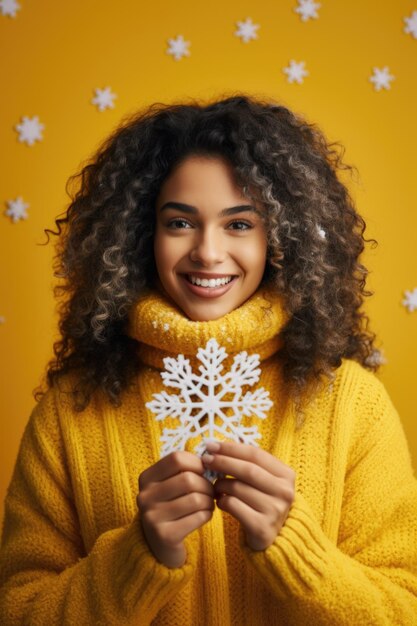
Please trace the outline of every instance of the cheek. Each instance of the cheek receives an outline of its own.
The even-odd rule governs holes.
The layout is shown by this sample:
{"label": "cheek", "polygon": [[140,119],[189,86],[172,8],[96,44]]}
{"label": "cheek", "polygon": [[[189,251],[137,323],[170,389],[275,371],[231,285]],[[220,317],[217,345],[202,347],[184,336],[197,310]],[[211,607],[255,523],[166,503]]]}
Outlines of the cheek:
{"label": "cheek", "polygon": [[262,273],[266,264],[267,256],[267,245],[266,240],[264,236],[256,237],[250,246],[246,246],[242,256],[244,263],[248,270],[260,272]]}
{"label": "cheek", "polygon": [[169,275],[184,255],[183,247],[178,239],[168,238],[161,235],[156,235],[154,241],[154,257],[159,275]]}

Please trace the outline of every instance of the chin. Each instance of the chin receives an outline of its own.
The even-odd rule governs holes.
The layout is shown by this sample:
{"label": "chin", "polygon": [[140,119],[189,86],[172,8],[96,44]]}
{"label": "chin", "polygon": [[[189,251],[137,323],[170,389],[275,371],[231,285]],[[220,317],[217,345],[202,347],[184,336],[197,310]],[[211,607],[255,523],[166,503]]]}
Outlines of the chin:
{"label": "chin", "polygon": [[204,322],[217,320],[224,316],[233,310],[233,309],[207,311],[207,307],[201,312],[195,309],[191,310],[184,310],[185,315],[192,321],[199,321]]}

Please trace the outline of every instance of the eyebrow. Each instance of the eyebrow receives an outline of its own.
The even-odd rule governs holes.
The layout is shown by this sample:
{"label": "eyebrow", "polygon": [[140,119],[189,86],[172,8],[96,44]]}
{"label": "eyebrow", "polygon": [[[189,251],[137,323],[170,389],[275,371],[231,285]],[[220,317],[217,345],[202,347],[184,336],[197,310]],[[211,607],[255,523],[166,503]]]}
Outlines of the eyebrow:
{"label": "eyebrow", "polygon": [[[240,213],[250,211],[262,216],[262,212],[254,206],[250,205],[239,205],[232,207],[223,209],[219,214],[219,217],[223,217]],[[169,201],[171,202],[167,202],[161,207],[160,212],[170,208],[177,209],[189,214],[198,214],[198,209],[194,206],[183,203]]]}

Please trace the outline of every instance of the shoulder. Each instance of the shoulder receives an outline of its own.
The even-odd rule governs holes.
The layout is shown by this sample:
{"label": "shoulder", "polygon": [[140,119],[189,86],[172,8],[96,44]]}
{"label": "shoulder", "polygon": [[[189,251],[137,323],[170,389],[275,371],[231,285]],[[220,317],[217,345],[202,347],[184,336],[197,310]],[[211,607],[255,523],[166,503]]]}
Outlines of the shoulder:
{"label": "shoulder", "polygon": [[352,432],[353,440],[359,449],[368,442],[387,437],[404,438],[401,420],[392,400],[383,382],[373,372],[368,370],[359,363],[346,358],[336,372],[336,376],[334,384],[335,404],[336,410],[342,420]]}
{"label": "shoulder", "polygon": [[72,412],[73,401],[72,398],[72,392],[75,387],[77,380],[75,376],[67,374],[60,379],[45,391],[34,407],[32,411],[26,427],[24,436],[30,437],[39,442],[43,441],[46,447],[57,448],[62,437],[62,418],[64,414]]}
{"label": "shoulder", "polygon": [[349,462],[352,467],[361,459],[367,456],[377,464],[395,449],[396,463],[402,465],[403,476],[413,475],[411,452],[401,418],[383,382],[378,378],[376,374],[354,361],[347,359],[343,363],[336,374],[336,378],[339,382],[336,404],[339,408],[338,417],[344,431],[349,433],[350,443]]}
{"label": "shoulder", "polygon": [[392,405],[388,392],[384,384],[375,373],[367,369],[359,362],[349,359],[343,359],[342,364],[335,372],[335,377],[334,386],[339,398],[361,406],[368,405],[379,405],[383,403]]}

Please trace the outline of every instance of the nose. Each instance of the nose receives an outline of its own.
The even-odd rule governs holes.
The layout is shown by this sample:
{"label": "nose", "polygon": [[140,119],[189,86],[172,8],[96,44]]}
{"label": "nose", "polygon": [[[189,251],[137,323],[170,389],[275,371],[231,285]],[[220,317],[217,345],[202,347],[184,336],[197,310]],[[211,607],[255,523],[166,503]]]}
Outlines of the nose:
{"label": "nose", "polygon": [[226,252],[221,234],[208,229],[205,231],[196,232],[196,236],[193,242],[193,246],[190,252],[190,259],[194,262],[198,263],[205,267],[210,267],[215,265],[224,261],[226,257]]}

